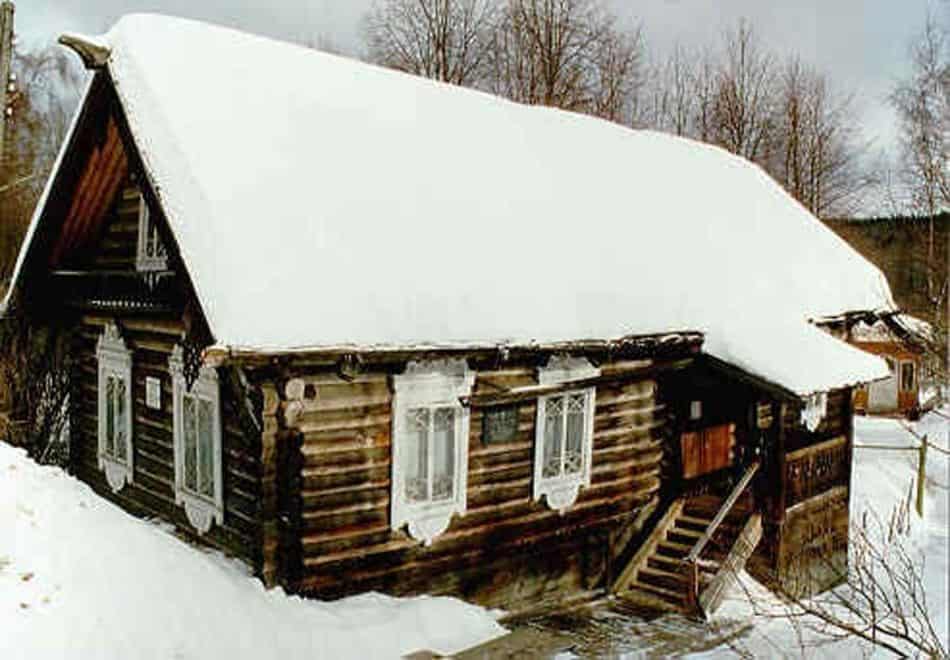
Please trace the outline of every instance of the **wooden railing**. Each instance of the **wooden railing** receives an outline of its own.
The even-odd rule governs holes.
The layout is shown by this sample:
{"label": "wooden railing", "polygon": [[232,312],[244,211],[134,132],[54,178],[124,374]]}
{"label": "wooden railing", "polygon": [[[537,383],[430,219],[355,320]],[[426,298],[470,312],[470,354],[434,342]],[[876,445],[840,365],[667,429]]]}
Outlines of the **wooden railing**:
{"label": "wooden railing", "polygon": [[51,273],[53,290],[66,304],[83,310],[132,311],[163,311],[172,309],[177,294],[176,281],[171,271],[138,272],[134,271],[67,271],[61,270]]}
{"label": "wooden railing", "polygon": [[684,560],[687,580],[687,606],[691,609],[695,610],[699,608],[699,592],[700,582],[699,578],[700,568],[706,567],[707,563],[700,558],[702,553],[722,523],[732,510],[736,503],[749,485],[760,467],[760,463],[756,461],[749,467],[723,503],[713,519],[696,542]]}

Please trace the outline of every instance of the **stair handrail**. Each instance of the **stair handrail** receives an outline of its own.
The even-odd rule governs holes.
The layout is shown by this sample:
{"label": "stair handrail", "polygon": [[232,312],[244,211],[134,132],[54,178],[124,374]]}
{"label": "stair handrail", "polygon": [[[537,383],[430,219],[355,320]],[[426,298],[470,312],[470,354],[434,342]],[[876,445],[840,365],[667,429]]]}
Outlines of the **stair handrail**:
{"label": "stair handrail", "polygon": [[739,498],[745,490],[760,467],[760,461],[756,460],[747,469],[740,480],[723,503],[716,515],[684,560],[686,569],[687,585],[686,604],[689,609],[699,610],[699,557],[723,521],[732,509]]}
{"label": "stair handrail", "polygon": [[723,503],[716,515],[707,527],[703,534],[696,542],[686,558],[686,562],[695,563],[704,549],[746,488],[760,467],[760,463],[757,459],[747,469],[740,480]]}

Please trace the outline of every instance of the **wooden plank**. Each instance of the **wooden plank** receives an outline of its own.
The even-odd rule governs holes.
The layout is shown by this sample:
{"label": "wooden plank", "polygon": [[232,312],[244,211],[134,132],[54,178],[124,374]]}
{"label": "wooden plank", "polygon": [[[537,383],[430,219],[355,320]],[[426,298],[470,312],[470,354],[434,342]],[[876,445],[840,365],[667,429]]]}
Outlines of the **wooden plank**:
{"label": "wooden plank", "polygon": [[610,591],[614,594],[621,594],[627,591],[632,583],[637,579],[638,572],[645,564],[650,555],[654,553],[658,544],[665,536],[667,530],[673,526],[677,517],[682,513],[684,502],[683,498],[674,501],[658,523],[655,529],[637,551],[611,587]]}
{"label": "wooden plank", "polygon": [[707,528],[703,535],[696,543],[690,552],[686,560],[694,562],[698,559],[704,548],[725,518],[729,514],[736,502],[745,490],[760,467],[760,463],[756,461],[749,467],[723,503],[713,520]]}
{"label": "wooden plank", "polygon": [[757,513],[751,516],[732,546],[727,556],[710,582],[700,595],[698,601],[703,614],[708,617],[718,609],[729,590],[736,585],[739,573],[741,572],[760,541],[762,536],[762,524],[761,515]]}

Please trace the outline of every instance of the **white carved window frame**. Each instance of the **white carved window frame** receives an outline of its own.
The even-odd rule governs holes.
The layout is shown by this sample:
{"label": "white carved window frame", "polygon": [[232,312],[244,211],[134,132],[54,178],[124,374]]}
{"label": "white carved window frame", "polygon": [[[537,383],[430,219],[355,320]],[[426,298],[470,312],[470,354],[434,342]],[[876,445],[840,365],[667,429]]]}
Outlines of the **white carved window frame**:
{"label": "white carved window frame", "polygon": [[[466,509],[470,414],[469,408],[461,404],[460,398],[471,394],[475,373],[469,370],[465,360],[443,360],[427,362],[410,362],[404,373],[393,377],[394,390],[392,432],[391,529],[398,530],[407,524],[409,536],[428,545],[447,529],[453,515],[463,515]],[[404,460],[408,449],[408,414],[418,408],[451,408],[454,413],[454,493],[450,499],[440,501],[409,502],[405,492]]]}
{"label": "white carved window frame", "polygon": [[[132,352],[127,346],[115,324],[110,322],[104,328],[97,343],[98,378],[97,429],[98,440],[97,461],[98,466],[105,474],[107,482],[115,493],[133,480],[132,371]],[[126,431],[124,440],[125,460],[107,451],[108,413],[108,384],[110,377],[119,379],[124,384],[124,427]]]}
{"label": "white carved window frame", "polygon": [[139,197],[138,228],[138,239],[136,259],[136,269],[141,272],[158,271],[163,271],[167,269],[167,257],[159,233],[144,196],[140,192]]}
{"label": "white carved window frame", "polygon": [[[174,349],[169,360],[169,369],[172,376],[175,495],[176,504],[184,507],[187,518],[200,535],[208,532],[214,522],[221,525],[224,519],[221,410],[220,401],[220,389],[216,370],[211,367],[202,367],[198,378],[188,390],[185,378],[182,347],[178,345]],[[213,485],[213,496],[207,496],[186,487],[185,476],[184,397],[193,397],[210,401],[212,413],[211,437]],[[196,452],[201,443],[196,434]],[[200,470],[196,456],[196,470]]]}
{"label": "white carved window frame", "polygon": [[[596,400],[596,387],[572,389],[538,398],[536,418],[533,493],[534,500],[538,501],[544,498],[550,508],[563,513],[576,502],[581,488],[591,485],[591,477],[594,419]],[[543,476],[547,407],[555,399],[566,401],[569,396],[584,394],[584,412],[582,444],[582,464],[580,472],[550,477]],[[559,385],[581,380],[598,377],[601,372],[586,359],[556,356],[551,358],[546,366],[538,369],[538,380],[540,385]],[[563,423],[562,454],[567,435],[566,419]]]}

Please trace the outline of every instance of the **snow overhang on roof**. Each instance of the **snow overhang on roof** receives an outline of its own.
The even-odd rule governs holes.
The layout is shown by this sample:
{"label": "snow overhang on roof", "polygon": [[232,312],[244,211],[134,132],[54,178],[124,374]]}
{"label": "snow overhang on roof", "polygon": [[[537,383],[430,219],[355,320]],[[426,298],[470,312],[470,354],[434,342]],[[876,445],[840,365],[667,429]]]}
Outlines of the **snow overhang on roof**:
{"label": "snow overhang on roof", "polygon": [[166,215],[218,346],[276,352],[338,346],[526,345],[615,338],[688,328],[705,332],[710,353],[802,393],[876,379],[886,368],[880,360],[819,338],[806,319],[848,310],[894,307],[883,275],[788,195],[762,169],[715,147],[549,108],[532,107],[300,47],[188,20],[153,15],[130,15],[100,38],[71,38],[113,81],[148,177]]}

